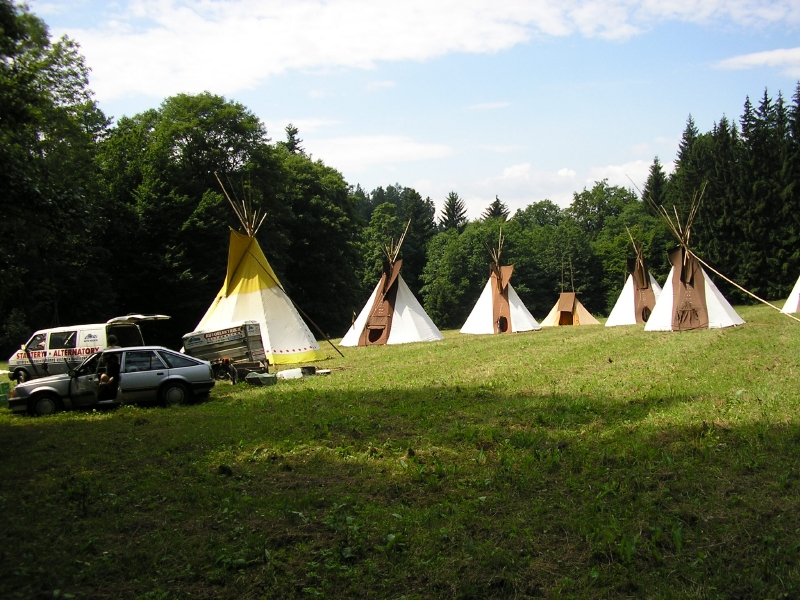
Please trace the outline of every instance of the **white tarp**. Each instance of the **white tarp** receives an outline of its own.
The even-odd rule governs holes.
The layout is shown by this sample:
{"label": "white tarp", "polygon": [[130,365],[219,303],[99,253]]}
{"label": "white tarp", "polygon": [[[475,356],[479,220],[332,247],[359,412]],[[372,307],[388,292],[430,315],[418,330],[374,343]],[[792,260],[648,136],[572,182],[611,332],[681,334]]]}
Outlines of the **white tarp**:
{"label": "white tarp", "polygon": [[[400,275],[397,280],[398,289],[387,344],[396,344],[441,340],[445,338],[432,321]],[[379,280],[369,299],[351,327],[338,345],[345,346],[357,346],[361,335],[368,318],[381,284]]]}
{"label": "white tarp", "polygon": [[[728,327],[746,323],[735,311],[728,301],[723,296],[706,272],[702,270],[705,283],[704,287],[709,321],[709,329]],[[672,288],[674,271],[674,266],[670,271],[664,288],[658,299],[651,315],[645,326],[645,331],[672,331],[673,305],[673,292]]]}
{"label": "white tarp", "polygon": [[[628,276],[626,282],[606,322],[605,326],[607,327],[636,324],[635,303],[635,288],[632,274]],[[654,295],[657,302],[662,289],[653,276],[649,274],[650,281]]]}
{"label": "white tarp", "polygon": [[[494,281],[490,278],[487,282],[477,302],[460,331],[465,334],[494,334],[493,292],[492,287]],[[541,329],[541,327],[524,305],[512,286],[508,283],[508,295],[511,321],[510,326],[510,332],[521,332]]]}
{"label": "white tarp", "polygon": [[800,312],[800,279],[799,277],[793,288],[781,311],[788,314]]}

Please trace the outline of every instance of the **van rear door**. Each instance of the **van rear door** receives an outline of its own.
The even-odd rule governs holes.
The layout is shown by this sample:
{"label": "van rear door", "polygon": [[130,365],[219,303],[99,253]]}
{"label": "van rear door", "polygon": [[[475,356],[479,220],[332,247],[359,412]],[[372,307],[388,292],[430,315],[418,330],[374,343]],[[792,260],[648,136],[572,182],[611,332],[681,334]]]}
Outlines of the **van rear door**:
{"label": "van rear door", "polygon": [[138,323],[149,321],[165,320],[170,318],[169,316],[157,314],[132,314],[124,316],[118,317],[108,320],[106,330],[108,335],[115,335],[118,341],[118,345],[122,347],[138,346],[145,345]]}

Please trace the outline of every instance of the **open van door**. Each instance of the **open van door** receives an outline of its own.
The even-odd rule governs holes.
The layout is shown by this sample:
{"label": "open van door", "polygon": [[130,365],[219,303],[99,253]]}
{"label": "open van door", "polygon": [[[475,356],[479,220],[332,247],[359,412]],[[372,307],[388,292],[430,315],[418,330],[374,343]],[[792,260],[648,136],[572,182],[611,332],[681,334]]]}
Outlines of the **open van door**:
{"label": "open van door", "polygon": [[144,322],[165,320],[170,318],[169,316],[157,314],[129,314],[129,315],[113,318],[107,321],[106,326],[106,331],[107,335],[116,335],[118,345],[122,347],[139,346],[145,344],[141,329],[140,324]]}
{"label": "open van door", "polygon": [[171,318],[170,316],[155,314],[150,314],[146,315],[142,314],[130,314],[125,316],[117,317],[108,320],[106,325],[125,324],[129,323],[134,324],[145,321],[166,320]]}

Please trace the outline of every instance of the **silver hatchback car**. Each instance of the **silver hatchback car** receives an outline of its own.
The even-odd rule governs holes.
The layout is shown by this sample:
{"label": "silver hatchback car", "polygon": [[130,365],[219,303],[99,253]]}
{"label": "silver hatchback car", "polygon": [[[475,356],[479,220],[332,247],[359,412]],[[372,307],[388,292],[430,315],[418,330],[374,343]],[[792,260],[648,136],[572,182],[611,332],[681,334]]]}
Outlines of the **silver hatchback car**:
{"label": "silver hatchback car", "polygon": [[113,406],[125,403],[160,402],[166,406],[180,405],[195,397],[207,395],[215,383],[210,363],[160,347],[152,346],[110,348],[89,357],[76,369],[63,374],[40,378],[17,385],[12,392],[8,407],[15,413],[27,412],[34,415],[44,415],[53,414],[62,410],[82,407]]}

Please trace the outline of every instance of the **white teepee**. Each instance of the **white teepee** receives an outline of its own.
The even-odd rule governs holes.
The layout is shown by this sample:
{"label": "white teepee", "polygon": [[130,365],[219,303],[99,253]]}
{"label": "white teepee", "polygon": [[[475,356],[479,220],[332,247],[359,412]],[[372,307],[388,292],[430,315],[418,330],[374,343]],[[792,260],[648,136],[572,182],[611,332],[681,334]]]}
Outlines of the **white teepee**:
{"label": "white teepee", "polygon": [[392,239],[384,249],[386,257],[381,278],[367,302],[339,344],[343,346],[362,346],[419,342],[442,340],[443,336],[410,290],[400,274],[403,260],[397,260],[397,256],[411,221],[396,245]]}
{"label": "white teepee", "polygon": [[789,296],[780,312],[788,314],[800,312],[800,277],[798,279],[789,295]]}
{"label": "white teepee", "polygon": [[[396,280],[396,297],[388,335],[383,343],[388,344],[396,344],[442,340],[443,336],[422,307],[399,274]],[[383,332],[381,328],[367,329],[366,325],[370,315],[370,311],[379,295],[384,295],[382,291],[383,277],[374,289],[372,294],[360,313],[341,341],[340,346],[376,345],[376,342],[369,342],[371,333],[374,340]],[[367,343],[360,345],[359,340],[365,331]]]}
{"label": "white teepee", "polygon": [[538,330],[542,328],[525,306],[512,286],[509,281],[513,272],[513,265],[500,267],[500,263],[503,241],[503,235],[501,230],[497,249],[490,249],[490,253],[493,259],[490,276],[470,314],[459,332],[466,334],[490,334]]}
{"label": "white teepee", "polygon": [[245,234],[231,230],[229,244],[227,274],[222,288],[194,330],[219,330],[241,321],[254,320],[260,324],[262,340],[267,360],[272,364],[289,364],[320,360],[324,358],[319,345],[281,285],[255,238],[256,233],[264,217],[254,213],[248,201],[236,203],[227,196],[245,230]]}
{"label": "white teepee", "polygon": [[[624,325],[633,325],[637,324],[637,316],[642,319],[642,322],[646,322],[640,315],[640,311],[637,311],[635,303],[637,291],[634,282],[633,275],[629,275],[623,288],[605,324],[606,327],[610,327]],[[662,290],[660,286],[652,275],[648,273],[651,288],[656,302]],[[651,318],[652,312],[650,308],[650,315],[647,319]]]}
{"label": "white teepee", "polygon": [[[680,255],[683,249],[678,247],[670,256],[673,266],[653,311],[645,326],[645,331],[678,331],[721,328],[744,324],[745,322],[735,311],[692,255],[685,265]],[[673,254],[677,260],[678,264],[673,259]]]}
{"label": "white teepee", "polygon": [[[493,316],[493,280],[489,278],[479,298],[469,316],[459,332],[467,334],[495,334],[495,320]],[[509,282],[507,286],[508,294],[508,303],[510,311],[510,327],[505,331],[516,332],[538,330],[542,328],[525,306]]]}
{"label": "white teepee", "polygon": [[689,242],[692,223],[702,197],[702,191],[699,197],[695,194],[685,226],[681,224],[676,215],[674,222],[663,206],[657,207],[665,223],[679,242],[679,246],[668,253],[672,267],[655,307],[645,326],[645,331],[685,331],[689,330],[721,328],[744,324],[743,320],[724,297],[702,267],[699,260],[690,249]]}
{"label": "white teepee", "polygon": [[636,257],[627,261],[628,278],[605,324],[608,327],[626,325],[645,324],[649,319],[662,289],[648,270],[641,247],[636,244],[629,230],[628,231]]}

